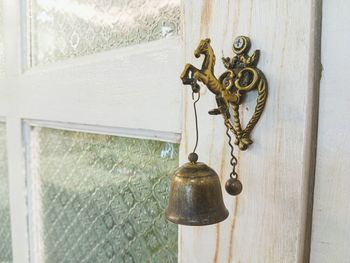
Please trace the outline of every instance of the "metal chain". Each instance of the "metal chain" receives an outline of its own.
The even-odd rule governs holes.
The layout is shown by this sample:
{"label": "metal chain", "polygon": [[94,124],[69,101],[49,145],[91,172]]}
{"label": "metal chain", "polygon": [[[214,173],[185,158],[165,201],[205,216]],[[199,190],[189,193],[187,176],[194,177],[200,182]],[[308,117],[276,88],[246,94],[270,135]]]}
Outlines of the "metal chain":
{"label": "metal chain", "polygon": [[224,117],[225,123],[224,121],[226,128],[226,135],[227,135],[229,139],[229,143],[228,143],[230,147],[231,151],[230,153],[231,157],[230,163],[232,166],[232,172],[230,173],[230,177],[233,179],[237,179],[238,177],[238,175],[236,171],[235,170],[236,166],[238,162],[237,158],[234,155],[234,148],[232,142],[232,138],[229,132],[229,131],[233,129],[233,127],[228,118],[226,117]]}
{"label": "metal chain", "polygon": [[[223,114],[224,118],[224,122],[226,127],[226,135],[228,136],[229,140],[229,144],[231,151],[230,153],[231,157],[230,163],[232,166],[232,171],[230,174],[230,178],[234,179],[238,179],[238,175],[235,170],[238,162],[237,158],[234,155],[234,148],[232,142],[232,138],[229,132],[230,131],[236,134],[236,132],[233,126],[230,122],[228,118]],[[197,149],[199,137],[198,126],[198,118],[196,104],[199,101],[200,97],[199,87],[197,83],[193,81],[192,86],[192,91],[193,89],[192,96],[192,100],[194,100],[193,105],[195,117],[196,138],[196,142],[193,151],[194,154],[196,150]],[[198,94],[198,95],[197,99],[195,99],[194,94]]]}
{"label": "metal chain", "polygon": [[225,126],[231,130],[231,132],[237,136],[241,135],[238,133],[237,132],[227,117],[223,115]]}

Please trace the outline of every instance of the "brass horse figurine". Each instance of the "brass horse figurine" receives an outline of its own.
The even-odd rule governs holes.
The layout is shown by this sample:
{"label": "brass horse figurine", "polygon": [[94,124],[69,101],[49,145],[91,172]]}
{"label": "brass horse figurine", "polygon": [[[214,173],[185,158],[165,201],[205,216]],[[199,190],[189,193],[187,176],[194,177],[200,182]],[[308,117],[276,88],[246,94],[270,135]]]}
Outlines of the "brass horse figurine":
{"label": "brass horse figurine", "polygon": [[[267,96],[267,86],[265,78],[262,72],[256,67],[259,57],[259,50],[255,51],[252,56],[248,56],[248,52],[250,48],[250,41],[248,37],[240,36],[235,39],[233,46],[233,51],[235,55],[232,59],[228,58],[221,58],[227,70],[217,78],[214,74],[214,69],[216,58],[213,50],[210,44],[210,38],[201,40],[194,52],[195,57],[198,58],[204,54],[204,58],[201,69],[199,69],[190,64],[186,64],[184,69],[180,77],[184,85],[191,85],[194,92],[199,92],[199,86],[196,81],[202,82],[211,92],[215,94],[218,108],[209,111],[209,114],[214,115],[222,114],[225,120],[225,125],[235,134],[236,138],[235,144],[237,144],[241,150],[245,150],[253,142],[250,138],[250,134],[260,117],[264,108]],[[242,129],[239,117],[239,106],[241,102],[241,98],[243,94],[257,88],[258,91],[257,104],[253,115],[244,130]],[[230,105],[232,105],[233,115],[233,125],[230,121]]]}
{"label": "brass horse figurine", "polygon": [[230,73],[231,75],[234,73],[228,72],[221,75],[218,80],[214,74],[214,69],[216,58],[213,50],[210,44],[210,40],[208,37],[207,39],[201,40],[198,46],[194,52],[195,57],[199,58],[202,53],[205,56],[202,64],[202,68],[198,69],[190,64],[186,64],[184,69],[180,77],[184,85],[195,85],[198,80],[202,82],[209,90],[217,96],[222,96],[223,94],[227,101],[235,102],[237,99],[234,95],[227,92],[233,84],[230,82],[228,89],[224,87],[223,81]]}

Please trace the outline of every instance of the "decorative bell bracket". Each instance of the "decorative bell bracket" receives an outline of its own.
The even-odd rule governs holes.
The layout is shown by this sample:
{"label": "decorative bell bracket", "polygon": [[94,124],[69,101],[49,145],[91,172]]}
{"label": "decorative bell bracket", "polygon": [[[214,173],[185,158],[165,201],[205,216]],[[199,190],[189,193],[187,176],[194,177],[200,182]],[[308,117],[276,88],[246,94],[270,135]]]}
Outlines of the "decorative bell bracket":
{"label": "decorative bell bracket", "polygon": [[[267,85],[266,80],[263,74],[256,66],[258,62],[260,54],[259,50],[254,51],[251,56],[248,55],[251,45],[250,39],[245,36],[239,36],[234,41],[232,49],[235,55],[231,58],[227,57],[222,58],[223,64],[227,70],[218,78],[214,75],[215,55],[210,43],[210,39],[201,40],[194,53],[195,57],[199,58],[201,54],[205,56],[202,64],[202,68],[198,69],[190,64],[186,64],[181,76],[183,84],[192,86],[193,92],[199,92],[199,86],[197,81],[202,82],[209,90],[215,94],[218,108],[209,111],[209,114],[214,115],[222,114],[226,124],[236,137],[235,144],[242,150],[246,150],[252,142],[250,135],[253,129],[260,118],[264,108],[267,97]],[[248,92],[257,89],[258,93],[257,102],[254,113],[245,128],[243,130],[239,116],[239,107],[242,102],[242,97]],[[233,122],[230,121],[231,116],[230,109],[232,105],[232,118]]]}
{"label": "decorative bell bracket", "polygon": [[[172,179],[169,202],[166,212],[166,217],[174,223],[188,225],[207,225],[217,223],[227,218],[228,212],[223,202],[219,178],[215,171],[203,163],[197,163],[198,156],[195,152],[198,144],[198,125],[196,105],[200,98],[200,88],[198,81],[204,84],[215,96],[218,107],[209,111],[209,115],[223,115],[224,121],[231,151],[231,159],[232,171],[228,180],[225,185],[226,191],[233,196],[241,193],[243,187],[235,170],[237,163],[237,159],[234,155],[234,148],[231,142],[230,130],[234,135],[236,139],[234,143],[242,150],[246,150],[252,143],[251,132],[260,118],[266,103],[267,95],[267,83],[263,73],[256,66],[259,59],[260,51],[256,49],[251,56],[248,55],[251,45],[250,39],[245,36],[238,36],[234,41],[232,49],[234,54],[232,58],[226,57],[222,58],[226,71],[217,78],[214,74],[215,55],[210,43],[210,38],[202,40],[194,52],[195,58],[205,55],[201,70],[190,64],[186,64],[180,78],[184,84],[192,87],[196,127],[196,142],[193,152],[189,154],[189,163],[185,164],[178,169]],[[239,117],[239,107],[242,103],[244,95],[254,89],[258,90],[257,102],[254,113],[244,129]],[[193,95],[197,93],[197,100]]]}

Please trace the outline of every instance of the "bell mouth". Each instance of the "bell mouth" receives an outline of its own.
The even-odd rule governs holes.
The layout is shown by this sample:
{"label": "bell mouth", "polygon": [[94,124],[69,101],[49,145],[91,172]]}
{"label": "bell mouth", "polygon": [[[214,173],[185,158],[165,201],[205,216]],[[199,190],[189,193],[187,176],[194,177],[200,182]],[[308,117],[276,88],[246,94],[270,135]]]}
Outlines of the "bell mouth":
{"label": "bell mouth", "polygon": [[177,215],[173,215],[167,211],[165,213],[167,219],[173,223],[182,225],[193,226],[203,226],[215,224],[219,223],[225,220],[229,216],[229,212],[226,208],[225,211],[224,211],[219,214],[212,214],[198,215],[197,214],[195,218],[182,217],[182,218]]}

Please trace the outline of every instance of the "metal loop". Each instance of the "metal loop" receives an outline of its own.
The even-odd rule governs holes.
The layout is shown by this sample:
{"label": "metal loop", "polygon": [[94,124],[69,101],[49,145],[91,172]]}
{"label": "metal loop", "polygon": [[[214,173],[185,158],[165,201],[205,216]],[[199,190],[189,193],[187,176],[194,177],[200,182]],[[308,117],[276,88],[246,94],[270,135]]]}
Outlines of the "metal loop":
{"label": "metal loop", "polygon": [[237,172],[234,171],[230,173],[230,178],[235,179],[239,178],[238,177],[238,176]]}
{"label": "metal loop", "polygon": [[[192,92],[192,99],[196,101],[194,101],[194,103],[193,104],[195,117],[195,121],[196,137],[196,141],[193,151],[194,154],[196,150],[197,149],[199,136],[198,127],[198,120],[196,104],[199,101],[200,97],[200,93],[198,92],[199,93]],[[198,94],[198,96],[196,100],[195,100],[194,95],[194,94]]]}

